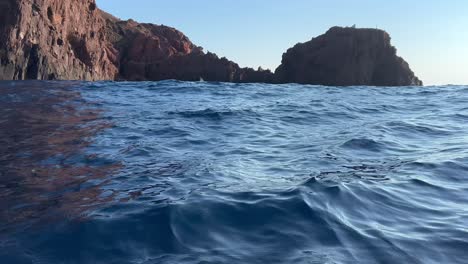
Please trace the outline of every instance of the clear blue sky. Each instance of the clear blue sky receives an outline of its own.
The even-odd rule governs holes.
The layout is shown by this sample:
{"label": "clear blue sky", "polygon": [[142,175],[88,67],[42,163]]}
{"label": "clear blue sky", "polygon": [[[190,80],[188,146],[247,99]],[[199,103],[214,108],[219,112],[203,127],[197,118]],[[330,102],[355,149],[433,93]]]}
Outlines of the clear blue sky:
{"label": "clear blue sky", "polygon": [[157,0],[97,0],[99,7],[108,12],[123,19],[133,18],[137,21],[168,25],[181,30],[197,45],[203,46],[207,50],[226,57],[244,66],[269,68],[273,70],[280,64],[282,53],[298,42],[303,42],[323,33],[329,28],[334,25],[379,28],[385,29],[391,34],[393,44],[397,47],[399,55],[405,58],[419,77],[428,85],[441,84],[468,84],[468,0],[291,0],[181,0],[177,1]]}

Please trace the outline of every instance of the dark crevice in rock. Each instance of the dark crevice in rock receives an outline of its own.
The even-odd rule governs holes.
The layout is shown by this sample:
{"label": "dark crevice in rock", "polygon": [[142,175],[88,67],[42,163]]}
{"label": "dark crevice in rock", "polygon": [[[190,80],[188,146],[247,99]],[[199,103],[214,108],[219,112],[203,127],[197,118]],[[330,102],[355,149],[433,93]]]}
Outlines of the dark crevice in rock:
{"label": "dark crevice in rock", "polygon": [[57,79],[55,74],[53,73],[52,73],[48,75],[48,80],[56,80]]}
{"label": "dark crevice in rock", "polygon": [[89,6],[89,10],[92,11],[96,10],[96,8],[97,8],[95,3],[90,3]]}
{"label": "dark crevice in rock", "polygon": [[92,66],[92,60],[86,45],[86,41],[82,38],[80,36],[73,34],[68,35],[68,40],[74,53],[76,58],[78,59],[84,64],[90,67]]}
{"label": "dark crevice in rock", "polygon": [[32,10],[36,12],[40,12],[41,10],[40,6],[38,4],[34,3],[33,5],[32,3]]}
{"label": "dark crevice in rock", "polygon": [[39,45],[37,44],[33,44],[29,52],[29,57],[28,64],[26,72],[25,79],[38,79],[39,75],[40,60],[39,57]]}
{"label": "dark crevice in rock", "polygon": [[48,7],[47,10],[47,16],[49,20],[49,21],[54,22],[53,19],[54,19],[54,15],[51,7]]}
{"label": "dark crevice in rock", "polygon": [[23,71],[21,68],[17,70],[17,74],[18,78],[23,78]]}

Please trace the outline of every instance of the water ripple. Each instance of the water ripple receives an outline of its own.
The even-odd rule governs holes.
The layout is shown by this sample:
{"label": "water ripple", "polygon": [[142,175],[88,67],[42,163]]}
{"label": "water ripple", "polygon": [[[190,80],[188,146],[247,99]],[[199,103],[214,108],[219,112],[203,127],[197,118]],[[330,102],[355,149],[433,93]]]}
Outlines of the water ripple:
{"label": "water ripple", "polygon": [[355,263],[465,263],[468,244],[468,165],[467,108],[468,88],[464,86],[381,88],[373,87],[330,87],[290,84],[279,85],[184,82],[170,80],[161,82],[0,82],[0,243],[0,257],[3,263]]}

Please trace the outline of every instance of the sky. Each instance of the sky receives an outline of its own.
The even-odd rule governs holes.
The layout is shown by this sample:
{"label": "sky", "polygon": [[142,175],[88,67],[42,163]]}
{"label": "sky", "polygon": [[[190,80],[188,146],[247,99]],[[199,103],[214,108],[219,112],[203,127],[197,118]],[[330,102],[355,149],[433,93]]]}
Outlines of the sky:
{"label": "sky", "polygon": [[304,42],[324,33],[332,26],[352,26],[383,29],[390,33],[393,45],[397,47],[399,55],[405,59],[419,78],[423,80],[425,85],[468,84],[468,0],[305,0],[181,0],[177,1],[159,0],[97,0],[98,7],[122,19],[133,19],[140,22],[161,24],[177,28],[190,38],[194,44],[204,47],[204,51],[210,51],[234,61],[243,67],[261,67],[273,70],[281,63],[282,54],[296,43]]}

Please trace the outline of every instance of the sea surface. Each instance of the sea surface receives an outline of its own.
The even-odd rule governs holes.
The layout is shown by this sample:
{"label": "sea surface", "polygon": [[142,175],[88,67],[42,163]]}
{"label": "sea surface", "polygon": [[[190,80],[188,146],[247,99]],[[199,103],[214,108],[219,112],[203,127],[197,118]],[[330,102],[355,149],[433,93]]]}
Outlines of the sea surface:
{"label": "sea surface", "polygon": [[0,82],[0,260],[1,264],[112,263],[152,264],[160,263],[468,263],[468,86],[418,87],[330,87],[299,85],[239,84],[167,81],[159,82],[30,82]]}

